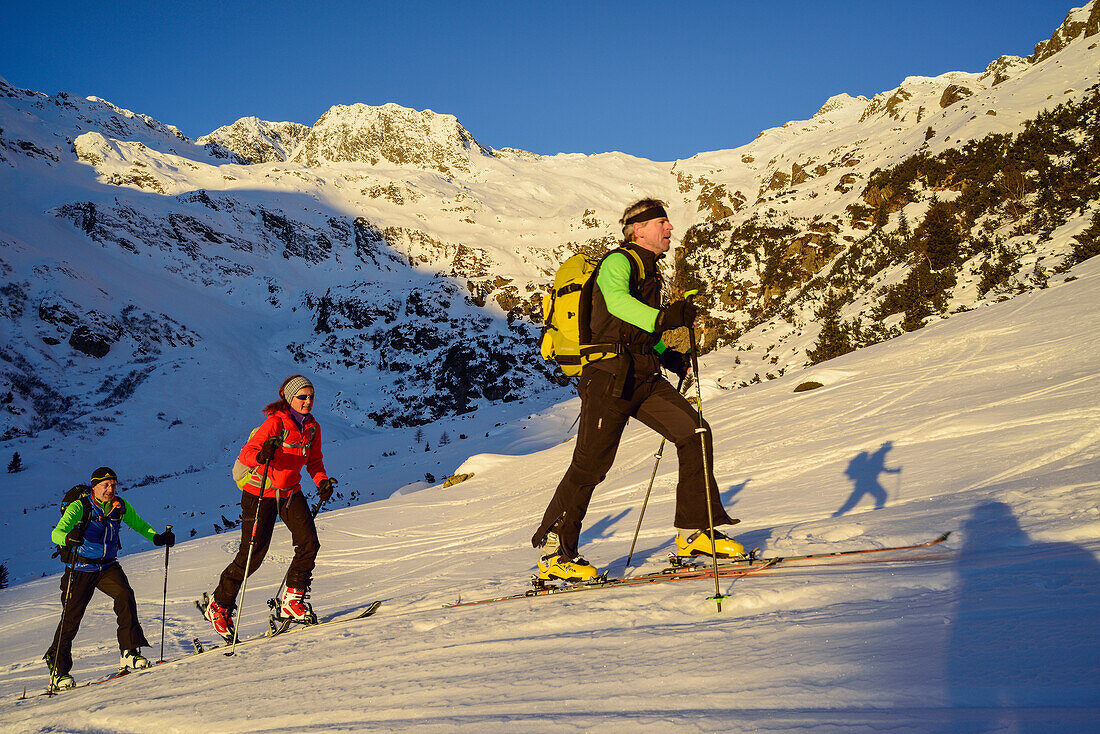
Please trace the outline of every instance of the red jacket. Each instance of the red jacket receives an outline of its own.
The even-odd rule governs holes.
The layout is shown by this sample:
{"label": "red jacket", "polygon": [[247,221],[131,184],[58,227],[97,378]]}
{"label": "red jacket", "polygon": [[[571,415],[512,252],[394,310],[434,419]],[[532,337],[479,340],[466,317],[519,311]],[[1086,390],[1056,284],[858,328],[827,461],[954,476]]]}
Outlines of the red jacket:
{"label": "red jacket", "polygon": [[302,431],[286,410],[279,410],[269,416],[251,436],[239,454],[238,461],[253,469],[252,476],[243,489],[254,495],[259,495],[264,466],[257,463],[257,454],[265,440],[279,435],[284,439],[271,460],[263,497],[277,497],[286,498],[301,490],[301,470],[304,465],[316,485],[328,477],[324,469],[319,424],[311,415],[307,416]]}

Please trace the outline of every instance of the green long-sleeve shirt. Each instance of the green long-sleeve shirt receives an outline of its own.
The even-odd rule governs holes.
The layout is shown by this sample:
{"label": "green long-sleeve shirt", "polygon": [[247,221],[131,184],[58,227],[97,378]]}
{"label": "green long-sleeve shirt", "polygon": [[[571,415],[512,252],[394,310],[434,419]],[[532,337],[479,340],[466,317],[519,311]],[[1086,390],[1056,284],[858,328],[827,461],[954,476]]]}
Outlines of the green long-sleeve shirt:
{"label": "green long-sleeve shirt", "polygon": [[[84,504],[80,499],[70,503],[66,508],[60,520],[51,533],[51,540],[58,545],[64,545],[68,534],[72,530],[82,521],[84,513]],[[157,533],[155,529],[139,516],[130,502],[124,501],[125,511],[121,521],[151,542]],[[110,506],[106,503],[98,503],[105,513],[110,511]]]}
{"label": "green long-sleeve shirt", "polygon": [[[652,334],[655,330],[657,317],[660,311],[635,298],[630,292],[631,264],[627,255],[621,252],[613,252],[605,258],[597,274],[596,283],[600,290],[610,314]],[[654,349],[660,354],[667,348],[662,339]]]}

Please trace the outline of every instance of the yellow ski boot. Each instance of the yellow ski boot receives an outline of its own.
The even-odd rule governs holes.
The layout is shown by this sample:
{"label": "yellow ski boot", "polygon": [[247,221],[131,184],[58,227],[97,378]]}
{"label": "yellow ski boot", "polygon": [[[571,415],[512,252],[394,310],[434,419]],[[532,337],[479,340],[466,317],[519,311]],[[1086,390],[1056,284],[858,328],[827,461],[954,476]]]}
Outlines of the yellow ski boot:
{"label": "yellow ski boot", "polygon": [[735,540],[714,529],[714,550],[712,550],[709,529],[701,529],[692,533],[685,539],[682,534],[678,533],[675,539],[676,551],[676,558],[689,558],[697,556],[711,556],[716,552],[718,558],[736,558],[745,557],[744,546]]}
{"label": "yellow ski boot", "polygon": [[537,579],[544,581],[559,580],[569,582],[582,582],[591,581],[597,578],[599,574],[596,568],[580,557],[571,560],[562,558],[559,554],[539,558]]}

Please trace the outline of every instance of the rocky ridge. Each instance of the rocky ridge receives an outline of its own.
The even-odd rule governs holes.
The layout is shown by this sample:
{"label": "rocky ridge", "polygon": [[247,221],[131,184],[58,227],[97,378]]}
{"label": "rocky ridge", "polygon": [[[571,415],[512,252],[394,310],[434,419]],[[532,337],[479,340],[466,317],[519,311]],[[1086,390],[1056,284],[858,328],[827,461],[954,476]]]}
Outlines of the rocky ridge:
{"label": "rocky ridge", "polygon": [[469,172],[470,156],[491,156],[491,151],[478,143],[453,115],[437,114],[430,110],[416,111],[390,103],[378,108],[362,104],[335,106],[322,115],[309,131],[291,160],[314,168],[329,163],[364,163],[375,165],[384,162],[398,166],[409,166],[447,172]]}
{"label": "rocky ridge", "polygon": [[244,117],[229,125],[221,127],[206,135],[196,139],[198,144],[216,143],[236,153],[242,160],[252,163],[261,163],[286,161],[310,132],[310,128],[303,124],[291,122],[267,122],[255,117]]}

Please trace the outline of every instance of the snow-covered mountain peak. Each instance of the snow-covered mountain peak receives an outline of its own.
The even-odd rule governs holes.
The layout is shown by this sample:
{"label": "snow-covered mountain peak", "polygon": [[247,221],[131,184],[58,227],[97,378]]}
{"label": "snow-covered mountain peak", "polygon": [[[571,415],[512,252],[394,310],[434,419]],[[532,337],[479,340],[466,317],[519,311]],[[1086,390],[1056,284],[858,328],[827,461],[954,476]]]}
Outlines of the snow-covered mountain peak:
{"label": "snow-covered mountain peak", "polygon": [[0,97],[13,97],[18,96],[19,90],[10,83],[5,77],[0,76]]}
{"label": "snow-covered mountain peak", "polygon": [[17,138],[16,147],[31,158],[47,159],[55,163],[72,159],[74,151],[73,140],[82,134],[92,132],[122,144],[148,148],[182,158],[209,163],[245,163],[217,142],[201,144],[189,138],[173,125],[166,124],[148,115],[133,112],[96,96],[80,97],[63,91],[52,96],[14,86],[5,79],[0,79],[0,97],[12,101],[0,108],[0,129],[6,138]]}
{"label": "snow-covered mountain peak", "polygon": [[1087,5],[1070,10],[1062,24],[1052,35],[1049,39],[1038,43],[1035,47],[1034,53],[1027,60],[1032,63],[1037,63],[1052,56],[1079,37],[1089,38],[1100,32],[1100,2],[1092,0]]}
{"label": "snow-covered mountain peak", "polygon": [[318,119],[291,160],[310,166],[346,162],[376,164],[384,162],[446,172],[453,170],[469,172],[472,155],[491,156],[492,151],[475,140],[453,115],[436,113],[430,110],[417,111],[390,102],[379,107],[359,103],[333,106]]}
{"label": "snow-covered mountain peak", "polygon": [[499,158],[504,160],[515,159],[529,161],[536,161],[542,159],[542,155],[528,151],[509,147],[498,149],[494,149],[494,155]]}
{"label": "snow-covered mountain peak", "polygon": [[837,110],[849,108],[864,107],[869,103],[868,99],[861,95],[853,97],[847,93],[840,93],[829,98],[813,116],[813,118],[821,117]]}
{"label": "snow-covered mountain peak", "polygon": [[874,95],[859,120],[863,122],[876,118],[889,118],[896,122],[915,124],[919,123],[930,114],[972,95],[978,89],[984,88],[981,74],[953,71],[935,77],[913,76],[907,77],[897,88]]}
{"label": "snow-covered mountain peak", "polygon": [[993,86],[1007,80],[1028,67],[1028,60],[1021,57],[1010,55],[1004,55],[991,62],[979,78],[986,85]]}
{"label": "snow-covered mountain peak", "polygon": [[279,122],[264,121],[254,116],[248,116],[240,119],[230,125],[220,127],[208,134],[197,139],[200,144],[215,142],[232,151],[244,159],[256,163],[286,161],[310,132],[309,126],[289,121]]}

